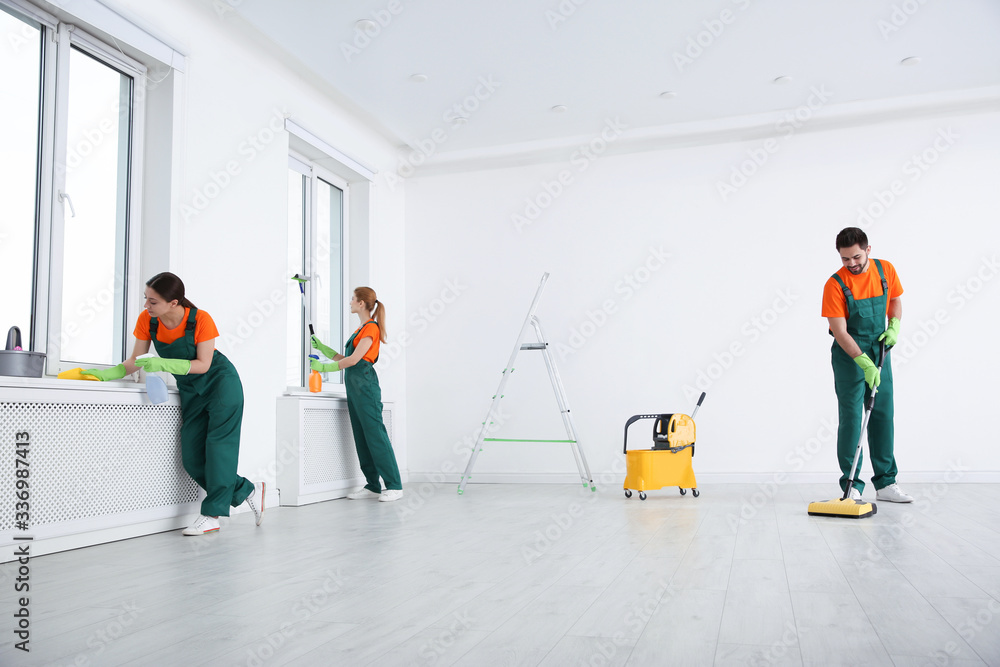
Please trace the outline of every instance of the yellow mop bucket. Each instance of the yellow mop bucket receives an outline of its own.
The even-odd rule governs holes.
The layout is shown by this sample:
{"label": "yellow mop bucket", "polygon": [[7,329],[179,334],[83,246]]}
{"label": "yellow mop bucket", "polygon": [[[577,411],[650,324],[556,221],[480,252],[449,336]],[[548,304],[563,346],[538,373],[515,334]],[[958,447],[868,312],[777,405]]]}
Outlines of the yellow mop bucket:
{"label": "yellow mop bucket", "polygon": [[[638,491],[641,501],[646,499],[646,491],[659,489],[670,486],[678,486],[681,495],[685,495],[687,489],[691,489],[694,497],[700,496],[692,466],[696,435],[694,417],[706,396],[703,391],[691,416],[679,413],[667,414],[645,414],[632,416],[625,424],[625,440],[623,450],[626,457],[626,476],[624,484],[625,498],[631,498],[633,489]],[[653,448],[646,450],[627,450],[628,427],[639,419],[656,419],[653,430]]]}

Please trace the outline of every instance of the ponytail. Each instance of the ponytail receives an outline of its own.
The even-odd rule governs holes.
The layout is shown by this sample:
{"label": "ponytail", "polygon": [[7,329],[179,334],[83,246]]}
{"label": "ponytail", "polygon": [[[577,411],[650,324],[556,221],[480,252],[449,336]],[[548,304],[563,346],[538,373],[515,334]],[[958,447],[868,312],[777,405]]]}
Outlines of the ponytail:
{"label": "ponytail", "polygon": [[375,291],[369,287],[359,287],[354,290],[354,296],[368,307],[371,312],[373,318],[378,325],[380,332],[380,340],[383,344],[387,341],[386,324],[386,311],[383,303],[377,299]]}

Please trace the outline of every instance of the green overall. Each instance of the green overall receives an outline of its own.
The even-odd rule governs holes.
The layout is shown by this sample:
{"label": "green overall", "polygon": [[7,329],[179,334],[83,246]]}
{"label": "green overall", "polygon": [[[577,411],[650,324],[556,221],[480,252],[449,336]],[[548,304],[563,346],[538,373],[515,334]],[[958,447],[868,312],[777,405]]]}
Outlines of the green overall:
{"label": "green overall", "polygon": [[[840,480],[841,488],[846,489],[854,456],[861,434],[864,406],[871,392],[864,380],[864,372],[835,341],[832,347],[832,363],[839,408],[839,420],[837,449],[842,475]],[[897,466],[894,458],[893,391],[891,357],[887,357],[882,365],[881,380],[873,409],[868,422],[868,441],[874,475],[871,480],[878,490],[896,482]],[[888,287],[881,261],[874,259],[882,284],[882,295],[860,300],[856,299],[838,274],[833,276],[842,287],[848,311],[847,331],[866,355],[878,364],[880,344],[878,338],[885,330],[888,295]],[[862,450],[855,475],[854,488],[862,492],[865,484],[860,478],[863,456]]]}
{"label": "green overall", "polygon": [[[344,372],[348,410],[360,465],[367,483],[364,487],[376,493],[381,493],[380,476],[388,490],[402,490],[400,475],[394,453],[382,417],[383,408],[379,383],[372,362],[362,360],[353,366],[346,368]],[[347,340],[344,355],[349,357],[355,350],[357,337],[366,322]]]}
{"label": "green overall", "polygon": [[[201,514],[207,516],[229,516],[229,508],[239,506],[254,490],[253,483],[237,474],[241,424],[244,398],[242,385],[235,367],[221,352],[215,349],[210,368],[205,374],[175,375],[180,396],[182,415],[181,440],[182,461],[185,470],[207,494],[201,505]],[[151,317],[149,329],[157,353],[164,358],[194,360],[197,355],[195,338],[196,308],[191,307],[184,335],[172,343],[167,344],[157,340],[158,320]]]}

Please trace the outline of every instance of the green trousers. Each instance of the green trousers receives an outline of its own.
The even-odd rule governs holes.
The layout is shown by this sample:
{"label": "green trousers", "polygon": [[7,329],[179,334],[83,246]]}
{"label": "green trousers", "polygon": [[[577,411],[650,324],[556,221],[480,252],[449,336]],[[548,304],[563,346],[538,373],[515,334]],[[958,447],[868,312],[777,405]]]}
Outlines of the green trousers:
{"label": "green trousers", "polygon": [[220,368],[213,368],[200,392],[180,387],[183,422],[181,430],[181,447],[183,467],[207,494],[201,505],[201,514],[208,516],[229,516],[230,507],[240,506],[255,489],[251,481],[237,474],[241,425],[244,401],[242,384],[238,375],[231,365],[219,363]]}
{"label": "green trousers", "polygon": [[376,493],[381,493],[380,476],[387,489],[401,490],[402,486],[397,463],[382,417],[381,393],[376,372],[370,362],[363,361],[344,370],[348,410],[360,465],[366,480],[366,488]]}
{"label": "green trousers", "polygon": [[[860,367],[848,356],[838,344],[834,342],[832,353],[835,387],[839,408],[839,421],[837,446],[839,463],[842,471],[840,482],[842,489],[846,489],[854,456],[860,436],[865,404],[871,393],[864,380],[864,374]],[[872,482],[877,490],[896,482],[897,468],[894,456],[893,395],[893,382],[890,354],[882,365],[881,380],[867,428],[867,436],[873,471]],[[879,358],[879,342],[857,340],[863,352],[877,363]],[[865,485],[859,476],[864,456],[863,447],[854,480],[854,487],[861,493]]]}

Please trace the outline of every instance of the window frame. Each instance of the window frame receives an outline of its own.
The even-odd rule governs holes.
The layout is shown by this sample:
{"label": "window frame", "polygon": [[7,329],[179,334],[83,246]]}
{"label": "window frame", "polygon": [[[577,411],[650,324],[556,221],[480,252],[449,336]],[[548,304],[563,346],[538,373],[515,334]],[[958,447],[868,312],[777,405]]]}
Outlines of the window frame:
{"label": "window frame", "polygon": [[[344,178],[321,166],[315,161],[293,149],[289,149],[289,167],[306,177],[308,193],[304,203],[304,215],[306,222],[302,234],[303,243],[302,252],[305,275],[311,278],[305,284],[305,307],[300,328],[302,335],[301,385],[288,387],[288,391],[308,390],[308,365],[304,362],[311,347],[309,342],[308,323],[315,322],[314,314],[318,312],[318,299],[314,276],[316,275],[316,261],[313,253],[307,250],[314,247],[314,240],[317,236],[319,187],[315,187],[320,180],[341,190],[340,283],[343,287],[340,295],[341,321],[340,341],[330,341],[331,346],[336,348],[351,333],[349,301],[346,295],[350,292],[349,277],[350,183]],[[343,376],[341,371],[334,380],[327,374],[329,383],[343,387]]]}
{"label": "window frame", "polygon": [[126,224],[117,233],[123,234],[124,264],[121,307],[114,310],[116,335],[120,336],[121,358],[128,358],[131,331],[127,325],[138,316],[139,301],[131,292],[140,281],[141,222],[143,199],[147,67],[78,27],[21,0],[0,0],[14,14],[38,23],[42,31],[41,75],[39,83],[40,103],[38,135],[38,162],[31,307],[30,349],[46,354],[45,375],[51,377],[80,363],[61,360],[63,331],[62,324],[65,230],[69,207],[60,194],[65,191],[68,120],[69,59],[74,48],[132,79],[130,106],[127,186],[124,191]]}

